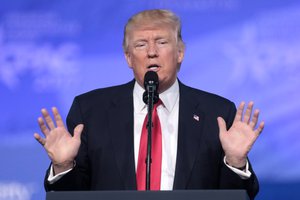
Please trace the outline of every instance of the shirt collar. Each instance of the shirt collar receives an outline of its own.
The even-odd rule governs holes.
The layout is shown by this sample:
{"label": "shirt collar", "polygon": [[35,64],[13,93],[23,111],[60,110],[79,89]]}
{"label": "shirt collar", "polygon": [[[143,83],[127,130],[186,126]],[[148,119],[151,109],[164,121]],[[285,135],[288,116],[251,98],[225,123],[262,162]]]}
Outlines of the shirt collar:
{"label": "shirt collar", "polygon": [[[163,103],[164,107],[170,112],[171,112],[175,105],[179,97],[179,86],[177,78],[176,80],[172,86],[165,91],[163,93],[159,94],[159,97]],[[146,104],[144,103],[142,99],[144,91],[145,91],[136,81],[135,83],[133,92],[134,102],[134,108],[135,112],[140,112],[146,108]]]}

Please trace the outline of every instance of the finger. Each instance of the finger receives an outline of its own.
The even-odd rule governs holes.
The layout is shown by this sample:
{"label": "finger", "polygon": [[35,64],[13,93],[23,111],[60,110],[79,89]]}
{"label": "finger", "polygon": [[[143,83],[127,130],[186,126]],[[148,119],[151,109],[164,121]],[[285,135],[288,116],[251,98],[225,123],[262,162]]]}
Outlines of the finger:
{"label": "finger", "polygon": [[255,130],[255,134],[258,135],[260,135],[263,130],[265,125],[264,121],[262,121],[259,125],[257,129]]}
{"label": "finger", "polygon": [[64,124],[60,114],[59,113],[57,108],[56,107],[52,107],[52,110],[54,117],[57,127],[64,127]]}
{"label": "finger", "polygon": [[251,101],[249,102],[247,107],[243,118],[243,122],[247,123],[248,124],[249,124],[252,112],[253,106],[254,105],[253,101]]}
{"label": "finger", "polygon": [[46,140],[42,138],[39,134],[35,133],[34,132],[34,137],[43,147],[45,144]]}
{"label": "finger", "polygon": [[84,126],[83,124],[80,124],[76,126],[74,130],[74,138],[77,138],[75,139],[80,140],[81,136]]}
{"label": "finger", "polygon": [[53,121],[47,110],[46,110],[44,107],[41,111],[44,118],[46,122],[46,124],[49,128],[51,130],[55,128],[54,122]]}
{"label": "finger", "polygon": [[218,117],[217,120],[218,121],[219,133],[222,134],[226,133],[227,129],[226,127],[226,123],[222,117]]}
{"label": "finger", "polygon": [[41,131],[46,137],[49,133],[49,130],[47,126],[46,126],[42,117],[39,117],[38,119],[38,123]]}
{"label": "finger", "polygon": [[236,113],[234,121],[241,121],[242,119],[242,114],[244,109],[245,103],[246,102],[241,102],[237,110],[237,113]]}
{"label": "finger", "polygon": [[257,108],[254,112],[251,122],[249,124],[252,129],[254,129],[257,124],[259,116],[259,111]]}

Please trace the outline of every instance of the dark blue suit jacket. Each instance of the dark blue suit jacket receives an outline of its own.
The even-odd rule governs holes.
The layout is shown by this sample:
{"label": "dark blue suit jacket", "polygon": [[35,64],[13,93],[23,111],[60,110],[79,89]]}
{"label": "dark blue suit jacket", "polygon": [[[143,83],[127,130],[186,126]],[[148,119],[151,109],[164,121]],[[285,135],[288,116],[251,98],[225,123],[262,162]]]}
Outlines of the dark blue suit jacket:
{"label": "dark blue suit jacket", "polygon": [[[71,108],[67,118],[68,129],[72,132],[75,126],[81,122],[85,125],[80,148],[76,161],[76,165],[74,169],[57,182],[50,185],[45,180],[45,186],[47,191],[52,190],[136,190],[136,181],[134,155],[133,122],[133,92],[134,80],[123,85],[91,91],[76,97]],[[250,179],[243,180],[223,163],[224,153],[220,144],[217,117],[220,116],[224,118],[229,128],[232,124],[236,111],[235,105],[228,100],[216,95],[188,87],[179,82],[180,91],[179,112],[178,147],[174,184],[173,189],[246,189],[252,199],[258,191],[258,181],[250,165],[250,169],[252,175]],[[193,116],[198,116],[200,120],[195,120]]]}

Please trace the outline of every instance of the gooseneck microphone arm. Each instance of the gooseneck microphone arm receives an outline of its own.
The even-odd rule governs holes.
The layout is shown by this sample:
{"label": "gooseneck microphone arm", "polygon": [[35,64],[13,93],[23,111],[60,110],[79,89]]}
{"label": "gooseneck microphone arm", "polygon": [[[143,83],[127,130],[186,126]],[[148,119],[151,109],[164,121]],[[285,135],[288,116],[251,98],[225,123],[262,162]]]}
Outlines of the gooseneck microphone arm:
{"label": "gooseneck microphone arm", "polygon": [[152,141],[152,117],[153,105],[158,102],[158,91],[157,93],[158,87],[158,76],[156,72],[152,71],[148,71],[145,75],[144,80],[144,86],[146,91],[144,92],[143,96],[143,100],[148,106],[148,116],[147,127],[148,133],[147,142],[147,146],[146,165],[146,190],[150,190],[150,185],[151,179],[150,181],[151,169],[151,165],[152,159],[151,155]]}

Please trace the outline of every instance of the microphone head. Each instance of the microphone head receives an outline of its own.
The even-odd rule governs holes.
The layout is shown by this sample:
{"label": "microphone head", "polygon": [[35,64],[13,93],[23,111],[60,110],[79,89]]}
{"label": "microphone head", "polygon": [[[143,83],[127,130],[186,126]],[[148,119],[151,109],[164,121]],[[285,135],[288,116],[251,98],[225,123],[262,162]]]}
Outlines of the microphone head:
{"label": "microphone head", "polygon": [[158,102],[159,98],[158,89],[159,84],[158,77],[157,73],[153,71],[147,71],[144,77],[144,85],[145,91],[143,95],[143,100],[145,104],[148,104],[149,99],[149,95],[153,97],[153,102],[154,104]]}
{"label": "microphone head", "polygon": [[158,77],[157,73],[154,71],[147,71],[144,77],[144,86],[146,90],[147,86],[156,86],[156,89],[158,89],[159,84]]}

